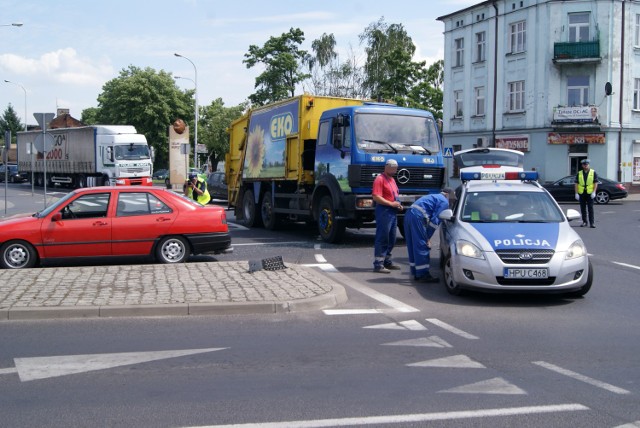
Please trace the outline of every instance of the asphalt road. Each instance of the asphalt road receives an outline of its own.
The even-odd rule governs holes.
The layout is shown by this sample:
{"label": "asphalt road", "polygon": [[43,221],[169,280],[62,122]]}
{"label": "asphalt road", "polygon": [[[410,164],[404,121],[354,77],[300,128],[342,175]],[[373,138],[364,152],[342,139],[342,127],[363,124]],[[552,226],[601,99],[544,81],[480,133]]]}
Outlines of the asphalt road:
{"label": "asphalt road", "polygon": [[[637,240],[640,224],[640,202],[616,202],[596,208],[597,229],[576,228],[587,244],[595,270],[594,288],[582,299],[567,299],[557,296],[468,294],[459,298],[447,294],[442,284],[416,286],[409,279],[404,241],[400,239],[394,257],[404,270],[387,276],[371,273],[373,230],[352,231],[344,245],[330,245],[318,240],[315,231],[298,224],[279,231],[248,230],[233,224],[234,254],[215,256],[220,260],[246,260],[282,255],[286,262],[314,265],[346,287],[350,300],[336,311],[283,315],[3,322],[0,332],[0,404],[3,426],[190,426],[257,423],[261,426],[321,426],[366,426],[511,427],[566,426],[603,427],[640,426],[640,317],[638,313],[640,268]],[[563,208],[576,208],[577,204],[563,204]]]}

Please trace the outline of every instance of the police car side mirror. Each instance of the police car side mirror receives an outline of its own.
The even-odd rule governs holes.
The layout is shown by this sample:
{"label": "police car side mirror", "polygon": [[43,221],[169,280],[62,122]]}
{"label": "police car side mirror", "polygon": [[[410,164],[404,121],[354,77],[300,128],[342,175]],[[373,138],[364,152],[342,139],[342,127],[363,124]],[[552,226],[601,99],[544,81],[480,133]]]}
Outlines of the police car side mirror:
{"label": "police car side mirror", "polygon": [[570,221],[582,218],[581,213],[574,209],[568,209],[567,212],[566,216],[568,220],[569,221]]}
{"label": "police car side mirror", "polygon": [[453,211],[450,209],[446,209],[441,212],[438,217],[442,220],[450,221],[453,217]]}

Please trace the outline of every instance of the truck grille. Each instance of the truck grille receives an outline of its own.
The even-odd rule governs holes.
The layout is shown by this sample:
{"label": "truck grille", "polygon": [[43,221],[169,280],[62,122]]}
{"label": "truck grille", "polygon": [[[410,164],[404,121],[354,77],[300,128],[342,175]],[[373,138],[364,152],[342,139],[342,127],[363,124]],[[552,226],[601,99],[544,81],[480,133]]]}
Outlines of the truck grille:
{"label": "truck grille", "polygon": [[[444,176],[444,169],[437,167],[404,167],[400,166],[396,175],[395,180],[400,191],[406,188],[441,188]],[[372,186],[375,177],[384,171],[384,166],[354,165],[350,165],[349,170],[350,187],[368,187]]]}
{"label": "truck grille", "polygon": [[148,171],[146,168],[140,167],[130,167],[126,168],[122,168],[121,171],[124,172],[133,174],[136,173],[142,173]]}
{"label": "truck grille", "polygon": [[541,264],[548,263],[554,255],[554,250],[540,249],[519,249],[515,250],[499,250],[495,252],[505,264]]}

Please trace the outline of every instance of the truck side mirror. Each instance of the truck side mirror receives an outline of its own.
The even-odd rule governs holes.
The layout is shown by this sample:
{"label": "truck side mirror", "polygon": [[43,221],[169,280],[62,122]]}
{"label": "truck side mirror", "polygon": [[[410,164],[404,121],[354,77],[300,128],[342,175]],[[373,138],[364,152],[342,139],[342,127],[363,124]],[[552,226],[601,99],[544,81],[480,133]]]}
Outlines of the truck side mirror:
{"label": "truck side mirror", "polygon": [[342,137],[341,128],[337,127],[334,127],[332,133],[332,144],[335,149],[341,150],[342,148]]}
{"label": "truck side mirror", "polygon": [[106,146],[106,155],[107,159],[111,162],[114,162],[113,152],[113,148],[112,146],[108,146],[107,148]]}

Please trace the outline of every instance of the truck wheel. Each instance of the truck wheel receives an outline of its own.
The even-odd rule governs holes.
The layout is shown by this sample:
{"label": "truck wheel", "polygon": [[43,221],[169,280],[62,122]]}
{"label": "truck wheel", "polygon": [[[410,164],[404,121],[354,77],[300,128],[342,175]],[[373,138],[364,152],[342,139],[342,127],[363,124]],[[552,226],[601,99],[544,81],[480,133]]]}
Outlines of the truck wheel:
{"label": "truck wheel", "polygon": [[103,175],[101,179],[101,183],[99,183],[103,186],[110,186],[110,180],[108,176],[107,175]]}
{"label": "truck wheel", "polygon": [[255,202],[254,195],[253,191],[249,190],[244,192],[242,203],[243,219],[244,217],[243,225],[249,227],[260,227],[262,219],[257,216],[257,210]]}
{"label": "truck wheel", "polygon": [[30,268],[34,267],[37,261],[37,253],[33,246],[27,242],[23,241],[8,241],[0,249],[0,267],[7,269],[13,269]]}
{"label": "truck wheel", "polygon": [[331,196],[324,196],[321,200],[319,207],[318,218],[318,227],[321,238],[326,242],[333,243],[337,243],[343,238],[345,230],[345,226],[344,222],[337,220],[335,211],[333,207]]}
{"label": "truck wheel", "polygon": [[77,188],[85,188],[87,185],[86,181],[86,177],[83,175],[78,175],[77,180]]}
{"label": "truck wheel", "polygon": [[262,200],[261,209],[261,217],[265,228],[269,230],[275,230],[277,225],[277,214],[274,212],[274,208],[272,204],[272,195],[270,191],[267,191],[263,196]]}
{"label": "truck wheel", "polygon": [[165,264],[186,262],[190,252],[190,248],[186,239],[180,236],[170,236],[162,239],[158,244],[156,248],[156,259],[161,263]]}
{"label": "truck wheel", "polygon": [[35,176],[35,185],[39,187],[43,187],[44,183],[43,174],[41,173],[36,173]]}

